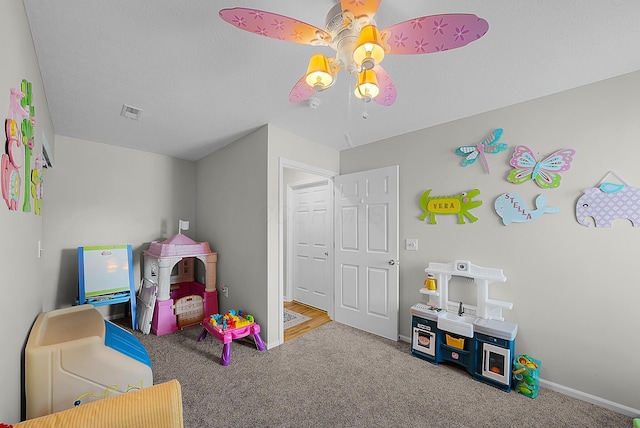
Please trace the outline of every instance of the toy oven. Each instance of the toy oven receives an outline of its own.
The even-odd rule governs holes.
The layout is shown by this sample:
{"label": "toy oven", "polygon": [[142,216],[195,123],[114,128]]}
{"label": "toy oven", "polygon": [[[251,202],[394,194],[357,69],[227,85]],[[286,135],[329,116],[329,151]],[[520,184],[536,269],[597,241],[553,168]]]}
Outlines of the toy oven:
{"label": "toy oven", "polygon": [[482,347],[482,369],[481,374],[485,377],[501,383],[509,386],[510,382],[511,353],[510,349],[502,348],[489,343],[479,342]]}
{"label": "toy oven", "polygon": [[418,322],[413,328],[412,347],[413,350],[430,356],[435,358],[436,338],[436,333],[432,330],[430,326]]}

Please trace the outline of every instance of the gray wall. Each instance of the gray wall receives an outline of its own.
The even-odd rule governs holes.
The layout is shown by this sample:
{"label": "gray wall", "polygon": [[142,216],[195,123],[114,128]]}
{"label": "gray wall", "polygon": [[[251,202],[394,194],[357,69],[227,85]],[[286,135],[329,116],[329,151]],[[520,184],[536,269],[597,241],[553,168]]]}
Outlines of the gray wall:
{"label": "gray wall", "polygon": [[[195,238],[197,225],[194,221],[196,188],[194,162],[67,137],[57,136],[56,163],[53,169],[47,171],[44,230],[45,254],[43,267],[44,277],[44,311],[72,305],[77,295],[77,246],[132,244],[134,253],[134,274],[136,286],[140,284],[142,251],[146,249],[151,241],[166,239],[177,233],[179,219],[190,221],[190,229],[183,234]],[[99,307],[105,315],[121,314],[124,309],[123,305]]]}
{"label": "gray wall", "polygon": [[[637,392],[640,374],[628,365],[640,351],[638,320],[640,294],[636,270],[640,231],[625,220],[617,220],[610,229],[580,226],[575,220],[575,205],[584,188],[596,186],[609,170],[614,170],[631,185],[640,186],[640,172],[636,158],[640,126],[640,71],[584,87],[341,152],[341,174],[395,164],[400,165],[400,236],[401,240],[400,303],[400,334],[410,335],[410,305],[424,300],[419,293],[428,263],[464,259],[481,266],[503,269],[508,281],[492,285],[490,298],[514,302],[513,310],[504,310],[505,319],[519,324],[515,350],[542,360],[541,377],[547,381],[640,410],[640,396]],[[577,151],[570,170],[563,173],[561,184],[557,189],[543,190],[531,182],[516,185],[505,181],[510,170],[509,161],[516,145],[528,145],[541,157],[561,148],[573,148]],[[417,219],[422,211],[417,201],[424,190],[433,189],[432,196],[453,194],[478,187],[483,205],[472,211],[480,218],[476,223],[459,225],[455,216],[440,215],[435,226]],[[535,196],[547,194],[548,205],[561,208],[561,213],[544,215],[536,221],[504,226],[493,208],[494,200],[503,192],[514,192],[523,197],[527,208],[533,209]],[[466,167],[460,167],[461,157],[454,154],[455,147],[480,142],[488,132],[497,127],[505,128],[502,140],[510,145],[505,152],[488,155],[492,174],[486,174],[480,162]],[[419,252],[404,251],[404,238],[419,238]]]}
{"label": "gray wall", "polygon": [[[0,377],[3,387],[0,391],[0,421],[7,423],[17,422],[20,418],[21,408],[21,352],[32,324],[43,307],[43,289],[41,263],[42,259],[38,257],[38,241],[42,241],[42,217],[21,211],[8,211],[4,200],[0,200],[0,228],[2,239],[0,254],[2,273],[1,288],[4,304],[0,316],[0,339],[1,343],[0,362]],[[53,129],[27,20],[22,1],[18,0],[3,0],[1,4],[0,23],[0,38],[2,42],[3,60],[0,69],[0,110],[3,127],[2,138],[4,142],[4,125],[8,112],[10,89],[19,87],[23,78],[32,83],[36,123],[34,130],[35,141],[34,154],[41,152],[42,136],[44,132],[50,146],[54,146]],[[22,179],[25,179],[24,168],[21,169]],[[1,152],[5,153],[3,142]]]}
{"label": "gray wall", "polygon": [[[267,164],[267,125],[196,162],[197,197],[196,202],[196,221],[198,225],[198,240],[209,242],[213,251],[218,251],[217,287],[219,293],[219,305],[221,314],[230,309],[242,310],[254,316],[262,326],[267,318],[267,264],[266,260],[267,242]],[[220,293],[220,284],[225,284],[229,290],[228,299]],[[263,339],[267,340],[265,334],[261,334]]]}

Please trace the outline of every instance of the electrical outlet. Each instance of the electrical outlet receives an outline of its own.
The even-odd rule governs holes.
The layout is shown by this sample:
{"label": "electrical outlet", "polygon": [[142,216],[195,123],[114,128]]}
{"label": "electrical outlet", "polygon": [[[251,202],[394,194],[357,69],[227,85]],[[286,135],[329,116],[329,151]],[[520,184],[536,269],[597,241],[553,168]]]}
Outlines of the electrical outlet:
{"label": "electrical outlet", "polygon": [[228,294],[228,287],[226,285],[222,284],[221,287],[222,294],[227,298],[229,297]]}

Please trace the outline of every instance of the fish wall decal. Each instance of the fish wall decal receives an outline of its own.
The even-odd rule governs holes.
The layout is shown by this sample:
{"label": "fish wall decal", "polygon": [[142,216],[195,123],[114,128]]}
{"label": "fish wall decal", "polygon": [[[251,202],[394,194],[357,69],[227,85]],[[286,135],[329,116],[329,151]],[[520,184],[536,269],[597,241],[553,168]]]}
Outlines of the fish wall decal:
{"label": "fish wall decal", "polygon": [[560,211],[559,208],[551,207],[546,206],[547,200],[546,195],[540,194],[535,201],[536,210],[529,210],[525,207],[522,199],[518,194],[510,193],[504,193],[497,198],[494,205],[496,212],[502,219],[505,226],[509,225],[513,222],[528,222],[536,219],[545,213],[556,213]]}

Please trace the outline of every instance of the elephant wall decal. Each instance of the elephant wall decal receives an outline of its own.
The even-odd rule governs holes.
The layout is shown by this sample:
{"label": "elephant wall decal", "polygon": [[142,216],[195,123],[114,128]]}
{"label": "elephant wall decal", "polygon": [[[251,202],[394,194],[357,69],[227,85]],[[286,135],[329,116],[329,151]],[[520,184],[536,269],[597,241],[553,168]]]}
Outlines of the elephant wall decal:
{"label": "elephant wall decal", "polygon": [[629,219],[634,227],[640,227],[640,188],[627,185],[605,182],[599,186],[585,189],[583,194],[578,200],[576,204],[576,218],[579,223],[584,226],[592,225],[586,221],[587,216],[593,218],[595,227],[611,227],[612,222],[617,219]]}

